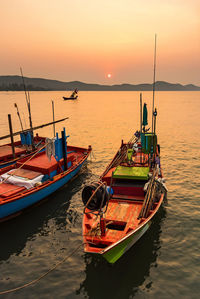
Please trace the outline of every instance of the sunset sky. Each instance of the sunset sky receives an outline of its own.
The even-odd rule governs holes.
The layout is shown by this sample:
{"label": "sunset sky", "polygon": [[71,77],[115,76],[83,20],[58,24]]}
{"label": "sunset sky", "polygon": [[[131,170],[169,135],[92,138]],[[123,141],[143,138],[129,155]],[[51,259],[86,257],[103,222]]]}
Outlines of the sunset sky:
{"label": "sunset sky", "polygon": [[154,35],[157,34],[157,66],[156,79],[176,83],[192,83],[200,86],[200,0],[56,0],[0,0],[1,50],[0,60],[1,70],[0,75],[20,75],[19,67],[23,67],[24,75],[30,77],[40,77],[65,81],[72,81],[76,80],[91,83],[109,84],[122,83],[151,83],[153,76]]}

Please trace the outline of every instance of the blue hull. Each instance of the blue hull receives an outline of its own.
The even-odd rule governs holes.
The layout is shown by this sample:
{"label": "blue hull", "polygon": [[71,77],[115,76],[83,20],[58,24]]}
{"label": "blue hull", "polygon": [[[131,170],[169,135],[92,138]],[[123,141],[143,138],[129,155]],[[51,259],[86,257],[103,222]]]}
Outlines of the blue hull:
{"label": "blue hull", "polygon": [[51,194],[67,183],[69,181],[78,173],[83,165],[87,160],[85,160],[80,164],[75,169],[64,176],[57,181],[53,182],[48,186],[44,188],[39,189],[33,193],[10,202],[4,204],[0,206],[0,222],[6,220],[6,218],[10,218],[16,214],[33,205],[39,202],[43,199]]}
{"label": "blue hull", "polygon": [[12,162],[3,163],[5,164],[0,164],[0,169],[1,169],[8,166],[12,165],[16,163],[16,161],[10,161]]}

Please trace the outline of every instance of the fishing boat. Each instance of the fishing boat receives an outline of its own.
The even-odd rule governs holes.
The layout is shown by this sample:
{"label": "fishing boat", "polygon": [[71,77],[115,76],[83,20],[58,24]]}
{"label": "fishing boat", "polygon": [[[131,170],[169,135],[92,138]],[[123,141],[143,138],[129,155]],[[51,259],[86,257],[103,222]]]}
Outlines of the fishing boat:
{"label": "fishing boat", "polygon": [[[17,103],[14,103],[14,107],[16,108],[21,128],[21,131],[13,132],[12,122],[10,113],[8,114],[9,134],[4,136],[0,136],[0,141],[9,138],[10,138],[12,142],[0,145],[0,169],[8,166],[14,164],[22,158],[28,157],[38,151],[38,149],[43,149],[45,142],[46,137],[40,137],[37,132],[35,137],[34,135],[34,131],[43,128],[47,126],[53,125],[54,131],[54,137],[55,135],[55,124],[63,121],[69,118],[67,117],[55,121],[54,116],[54,100],[52,103],[53,121],[48,123],[33,127],[32,121],[31,108],[30,94],[27,90],[24,78],[22,71],[22,68],[20,68],[21,74],[25,95],[28,112],[30,129],[24,129],[21,118]],[[20,136],[20,140],[14,142],[14,136]]]}
{"label": "fishing boat", "polygon": [[56,137],[52,139],[48,139],[45,144],[46,150],[42,152],[39,150],[30,157],[26,157],[17,161],[15,165],[8,166],[0,170],[0,222],[5,221],[20,214],[28,208],[33,206],[57,190],[75,177],[86,162],[91,150],[91,145],[88,149],[79,147],[71,146],[67,144],[67,138],[70,136],[66,136],[65,129],[63,129],[60,139],[57,132]]}
{"label": "fishing boat", "polygon": [[[128,143],[122,142],[120,147],[113,159],[104,172],[100,177],[99,181],[86,185],[83,190],[82,194],[82,198],[84,206],[83,227],[83,233],[84,251],[91,254],[96,254],[102,256],[110,263],[115,263],[136,241],[140,239],[149,228],[163,201],[166,192],[166,188],[160,163],[160,147],[157,141],[157,136],[154,131],[148,133],[144,124],[142,131],[137,131]],[[155,119],[157,114],[154,110],[154,129],[155,127]],[[143,111],[145,117],[146,106],[144,106]]]}
{"label": "fishing boat", "polygon": [[78,97],[78,89],[75,89],[72,93],[70,97],[63,97],[64,100],[76,100]]}
{"label": "fishing boat", "polygon": [[64,100],[75,100],[79,97],[77,96],[73,97],[63,97]]}
{"label": "fishing boat", "polygon": [[[8,115],[9,122],[10,134],[3,136],[0,137],[0,140],[5,140],[3,139],[11,138],[11,142],[9,143],[4,144],[0,146],[0,169],[16,163],[18,161],[23,158],[28,157],[33,154],[39,149],[44,148],[45,141],[46,137],[40,137],[37,132],[35,136],[33,136],[33,131],[47,126],[54,125],[54,127],[56,123],[61,122],[67,119],[68,118],[65,118],[44,124],[29,129],[16,132],[13,133],[12,130],[11,115]],[[20,136],[20,140],[14,142],[13,136]]]}

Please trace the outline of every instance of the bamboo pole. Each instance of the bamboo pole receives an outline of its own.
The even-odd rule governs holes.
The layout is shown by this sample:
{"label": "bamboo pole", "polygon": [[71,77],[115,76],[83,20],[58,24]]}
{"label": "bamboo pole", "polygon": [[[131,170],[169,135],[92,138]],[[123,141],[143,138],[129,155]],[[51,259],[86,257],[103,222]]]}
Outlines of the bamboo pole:
{"label": "bamboo pole", "polygon": [[[47,126],[52,125],[55,123],[61,122],[69,118],[67,117],[53,122],[51,122],[37,126],[32,128],[32,130],[36,130]],[[20,135],[20,133],[27,132],[31,130],[29,129],[27,129],[23,131],[18,131],[14,133],[13,132],[13,136]],[[5,135],[0,137],[0,140],[2,140],[10,137],[10,133],[9,135]]]}
{"label": "bamboo pole", "polygon": [[54,138],[56,136],[55,131],[55,121],[54,108],[54,102],[52,99],[52,108],[53,120],[54,124],[53,122],[53,128]]}
{"label": "bamboo pole", "polygon": [[[142,93],[140,93],[140,137],[143,138],[141,137],[142,131]],[[142,151],[141,149],[140,158],[140,163],[142,163]],[[142,150],[142,147],[141,148]]]}
{"label": "bamboo pole", "polygon": [[10,131],[11,144],[12,148],[13,159],[15,159],[15,152],[14,143],[13,132],[12,127],[11,114],[8,114],[9,129]]}
{"label": "bamboo pole", "polygon": [[17,114],[20,122],[21,128],[22,132],[23,131],[23,127],[21,118],[17,104],[15,102],[14,106],[17,110]]}
{"label": "bamboo pole", "polygon": [[140,133],[142,133],[142,93],[140,93]]}
{"label": "bamboo pole", "polygon": [[152,192],[152,188],[155,181],[155,177],[157,173],[157,169],[154,169],[153,172],[152,177],[151,177],[147,192],[145,197],[141,211],[139,215],[138,219],[141,218],[145,217],[146,212],[149,202],[151,198]]}

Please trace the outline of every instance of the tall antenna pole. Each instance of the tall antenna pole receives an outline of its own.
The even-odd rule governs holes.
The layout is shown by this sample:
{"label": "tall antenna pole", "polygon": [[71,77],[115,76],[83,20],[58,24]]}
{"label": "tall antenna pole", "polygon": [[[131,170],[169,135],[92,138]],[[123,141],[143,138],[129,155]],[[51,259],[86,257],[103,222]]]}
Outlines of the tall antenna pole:
{"label": "tall antenna pole", "polygon": [[152,111],[152,134],[154,131],[154,127],[153,129],[154,124],[153,119],[154,115],[153,117],[154,110],[154,106],[155,92],[155,84],[156,68],[156,48],[157,36],[155,33],[155,40],[154,55],[154,67],[153,82],[153,96]]}
{"label": "tall antenna pole", "polygon": [[140,135],[142,132],[142,93],[140,93]]}

